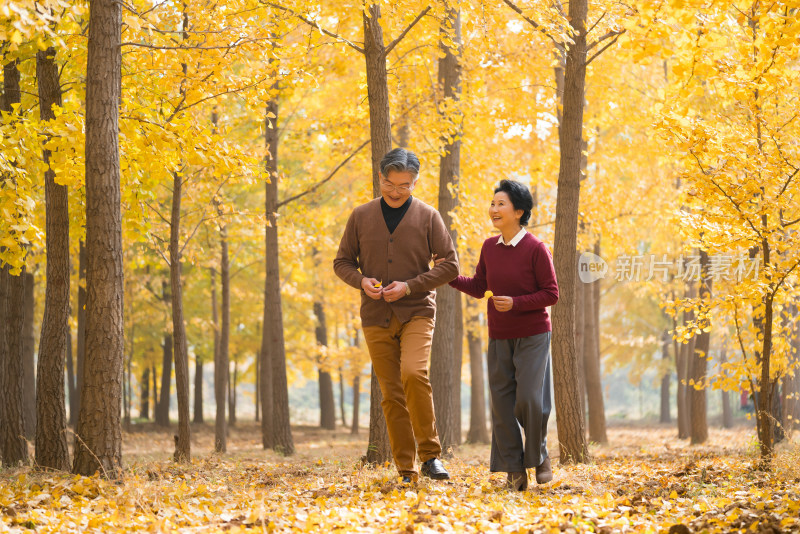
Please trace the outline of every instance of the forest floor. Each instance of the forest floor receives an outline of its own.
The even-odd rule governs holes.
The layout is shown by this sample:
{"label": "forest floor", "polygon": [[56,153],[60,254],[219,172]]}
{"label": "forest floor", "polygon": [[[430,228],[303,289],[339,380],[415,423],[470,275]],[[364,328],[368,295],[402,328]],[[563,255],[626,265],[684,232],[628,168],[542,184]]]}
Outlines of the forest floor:
{"label": "forest floor", "polygon": [[[504,474],[488,472],[489,445],[464,445],[444,462],[453,477],[448,481],[421,480],[416,486],[402,486],[392,466],[366,467],[359,462],[367,446],[367,429],[353,437],[348,430],[326,431],[304,425],[292,428],[297,453],[289,458],[261,448],[259,428],[249,421],[230,431],[227,454],[213,454],[213,425],[193,425],[193,461],[183,465],[172,463],[173,433],[144,424],[123,435],[124,477],[115,482],[60,473],[44,473],[28,467],[0,470],[0,532],[353,532],[669,532],[800,532],[800,439],[780,443],[771,472],[756,471],[757,451],[753,428],[743,425],[729,431],[711,427],[708,443],[691,447],[686,440],[678,440],[673,426],[613,426],[608,429],[609,444],[590,446],[592,461],[585,465],[560,466],[554,458],[554,482],[519,493],[504,489]],[[550,432],[550,454],[557,455],[556,431]]]}

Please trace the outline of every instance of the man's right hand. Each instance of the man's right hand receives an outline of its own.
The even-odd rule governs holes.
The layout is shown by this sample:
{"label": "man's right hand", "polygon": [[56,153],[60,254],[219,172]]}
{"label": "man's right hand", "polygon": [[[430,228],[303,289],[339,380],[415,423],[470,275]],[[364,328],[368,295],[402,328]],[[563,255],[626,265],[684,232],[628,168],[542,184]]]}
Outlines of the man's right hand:
{"label": "man's right hand", "polygon": [[367,296],[375,300],[380,300],[382,297],[382,292],[383,288],[379,280],[372,278],[364,277],[361,281],[361,286]]}

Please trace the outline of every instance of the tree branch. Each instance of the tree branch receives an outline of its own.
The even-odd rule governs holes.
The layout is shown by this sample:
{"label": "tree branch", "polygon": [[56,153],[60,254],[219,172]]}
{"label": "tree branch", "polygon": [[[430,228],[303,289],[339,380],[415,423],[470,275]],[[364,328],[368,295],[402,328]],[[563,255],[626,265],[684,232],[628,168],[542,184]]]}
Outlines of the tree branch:
{"label": "tree branch", "polygon": [[265,5],[287,12],[312,27],[315,28],[322,33],[331,37],[349,46],[361,54],[365,54],[365,50],[352,42],[338,35],[323,28],[317,23],[307,18],[291,9],[271,2],[260,0]]}
{"label": "tree branch", "polygon": [[359,152],[371,142],[368,140],[363,143],[335,167],[331,173],[327,177],[306,190],[277,203],[277,209],[293,201],[313,192],[333,178],[335,174],[355,156]]}
{"label": "tree branch", "polygon": [[384,56],[388,56],[391,51],[422,18],[424,16],[430,11],[431,7],[427,6],[423,11],[419,13],[417,17],[401,32],[399,36],[395,39],[385,48],[384,52]]}
{"label": "tree branch", "polygon": [[522,9],[517,6],[509,0],[503,0],[504,3],[517,13],[527,22],[533,27],[537,30],[541,32],[553,42],[557,47],[561,45],[539,24],[530,18],[524,15]]}
{"label": "tree branch", "polygon": [[[615,44],[618,39],[625,31],[626,30],[616,33],[612,41],[608,43],[591,57],[585,62],[585,66],[587,66],[596,58],[600,55],[607,49]],[[598,41],[591,46],[598,43],[601,41]]]}

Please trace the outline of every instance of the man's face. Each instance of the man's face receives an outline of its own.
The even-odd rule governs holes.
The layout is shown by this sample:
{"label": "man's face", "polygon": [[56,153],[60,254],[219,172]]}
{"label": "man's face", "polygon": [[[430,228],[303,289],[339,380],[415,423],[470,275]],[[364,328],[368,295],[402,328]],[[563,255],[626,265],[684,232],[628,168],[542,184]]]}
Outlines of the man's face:
{"label": "man's face", "polygon": [[408,171],[400,171],[390,170],[385,177],[380,173],[381,185],[381,193],[384,200],[390,207],[395,208],[401,207],[408,199],[415,184],[415,179],[413,174]]}

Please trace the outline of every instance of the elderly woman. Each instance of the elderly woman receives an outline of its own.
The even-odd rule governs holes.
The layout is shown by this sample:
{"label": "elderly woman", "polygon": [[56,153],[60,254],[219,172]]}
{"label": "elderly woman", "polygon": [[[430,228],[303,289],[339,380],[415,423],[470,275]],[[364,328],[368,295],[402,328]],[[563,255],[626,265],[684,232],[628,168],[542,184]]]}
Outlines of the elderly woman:
{"label": "elderly woman", "polygon": [[502,180],[495,190],[489,211],[492,224],[501,234],[488,238],[483,244],[474,277],[460,276],[449,285],[476,298],[488,297],[487,308],[489,335],[488,365],[493,427],[490,464],[491,472],[507,472],[508,487],[523,492],[528,486],[527,468],[536,468],[536,482],[542,484],[552,480],[552,470],[546,446],[547,425],[551,407],[550,347],[551,325],[547,308],[558,301],[558,288],[551,254],[544,243],[524,228],[529,222],[533,203],[531,193],[525,185],[511,180]]}

